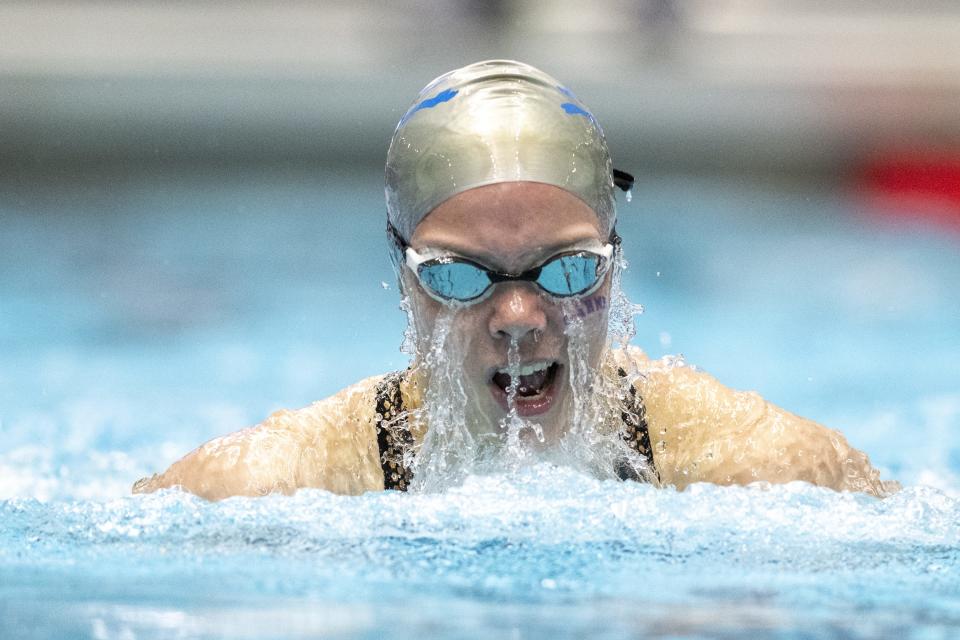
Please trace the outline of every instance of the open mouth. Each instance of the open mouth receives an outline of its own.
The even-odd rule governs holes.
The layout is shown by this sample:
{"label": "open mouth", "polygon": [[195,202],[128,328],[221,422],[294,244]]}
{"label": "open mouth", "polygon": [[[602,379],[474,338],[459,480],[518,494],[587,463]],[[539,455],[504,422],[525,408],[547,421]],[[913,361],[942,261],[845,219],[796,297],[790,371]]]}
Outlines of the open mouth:
{"label": "open mouth", "polygon": [[[518,413],[523,416],[539,415],[548,411],[553,402],[555,384],[561,365],[555,361],[537,361],[521,365],[517,372],[515,404]],[[495,370],[490,381],[491,391],[505,411],[509,410],[508,395],[513,380],[509,368],[503,367]]]}

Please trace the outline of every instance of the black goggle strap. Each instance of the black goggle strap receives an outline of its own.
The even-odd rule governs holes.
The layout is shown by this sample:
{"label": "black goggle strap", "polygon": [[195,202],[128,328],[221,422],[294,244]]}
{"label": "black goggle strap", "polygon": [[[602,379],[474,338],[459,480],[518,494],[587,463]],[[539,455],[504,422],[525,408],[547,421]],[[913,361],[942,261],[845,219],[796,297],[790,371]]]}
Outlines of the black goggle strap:
{"label": "black goggle strap", "polygon": [[388,221],[387,226],[387,232],[389,240],[401,251],[405,251],[409,245],[392,223]]}
{"label": "black goggle strap", "polygon": [[394,225],[388,221],[386,229],[390,246],[389,256],[398,278],[405,262],[405,252],[408,245]]}
{"label": "black goggle strap", "polygon": [[628,173],[614,168],[612,171],[613,177],[613,182],[615,186],[625,192],[629,191],[633,188],[635,181],[634,177]]}

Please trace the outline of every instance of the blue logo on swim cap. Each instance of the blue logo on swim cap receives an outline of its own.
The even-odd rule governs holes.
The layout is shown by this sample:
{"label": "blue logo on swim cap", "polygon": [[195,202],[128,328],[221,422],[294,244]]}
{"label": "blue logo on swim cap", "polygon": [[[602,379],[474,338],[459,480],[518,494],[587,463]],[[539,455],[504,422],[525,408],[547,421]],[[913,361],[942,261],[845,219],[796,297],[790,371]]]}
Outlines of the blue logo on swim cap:
{"label": "blue logo on swim cap", "polygon": [[589,119],[592,124],[598,128],[600,128],[600,126],[593,114],[581,107],[571,102],[567,102],[560,105],[565,112],[570,115],[582,115]]}
{"label": "blue logo on swim cap", "polygon": [[424,109],[431,108],[448,101],[455,97],[459,91],[455,89],[447,89],[432,97],[424,100],[412,107],[403,117],[397,127],[402,125],[419,110]]}
{"label": "blue logo on swim cap", "polygon": [[[593,115],[593,114],[573,102],[565,102],[560,105],[565,112],[570,115],[582,115],[589,119],[594,126],[600,129],[599,123]],[[572,100],[578,100],[572,91],[566,87],[561,85],[554,85],[559,92]]]}

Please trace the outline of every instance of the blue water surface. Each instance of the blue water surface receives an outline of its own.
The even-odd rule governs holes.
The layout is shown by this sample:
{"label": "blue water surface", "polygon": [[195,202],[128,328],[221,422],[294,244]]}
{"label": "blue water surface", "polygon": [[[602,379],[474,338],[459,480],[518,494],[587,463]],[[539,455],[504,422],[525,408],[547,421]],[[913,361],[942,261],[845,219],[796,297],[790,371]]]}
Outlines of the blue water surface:
{"label": "blue water surface", "polygon": [[837,187],[681,178],[641,179],[618,224],[632,266],[624,283],[631,298],[645,305],[635,342],[654,356],[679,353],[733,387],[754,389],[786,408],[839,429],[905,490],[885,501],[808,486],[694,487],[684,492],[593,479],[536,463],[511,475],[469,478],[463,486],[435,496],[383,493],[344,498],[321,491],[211,503],[177,492],[130,496],[132,481],[162,468],[205,439],[257,422],[276,408],[302,406],[362,377],[406,366],[398,347],[404,323],[385,250],[381,178],[378,172],[340,173],[288,168],[271,171],[230,169],[128,175],[93,171],[78,178],[4,180],[0,215],[0,637],[141,638],[211,637],[512,638],[952,638],[960,634],[960,303],[960,236],[944,229],[882,222]]}

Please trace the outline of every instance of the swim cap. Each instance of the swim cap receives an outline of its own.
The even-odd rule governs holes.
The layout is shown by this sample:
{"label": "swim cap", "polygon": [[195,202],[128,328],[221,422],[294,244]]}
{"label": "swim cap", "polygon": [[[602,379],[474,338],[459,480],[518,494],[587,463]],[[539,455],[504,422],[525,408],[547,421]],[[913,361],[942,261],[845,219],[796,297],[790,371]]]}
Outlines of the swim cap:
{"label": "swim cap", "polygon": [[536,68],[516,61],[492,60],[472,64],[440,76],[425,87],[397,125],[387,156],[385,188],[389,223],[408,241],[418,223],[434,208],[452,196],[476,187],[502,182],[531,181],[557,186],[580,198],[594,210],[608,234],[616,223],[611,160],[602,129],[590,111],[565,86]]}

